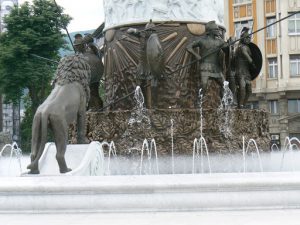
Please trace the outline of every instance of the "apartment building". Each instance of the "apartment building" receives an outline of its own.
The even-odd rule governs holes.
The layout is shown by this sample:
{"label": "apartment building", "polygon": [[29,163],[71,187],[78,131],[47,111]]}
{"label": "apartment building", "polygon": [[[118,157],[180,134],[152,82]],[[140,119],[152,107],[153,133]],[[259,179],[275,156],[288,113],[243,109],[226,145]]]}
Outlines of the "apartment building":
{"label": "apartment building", "polygon": [[224,0],[225,14],[225,25],[227,29],[227,35],[238,37],[243,26],[248,26],[254,31],[266,26],[297,12],[298,13],[254,35],[253,42],[257,44],[261,50],[264,59],[263,66],[261,73],[253,82],[252,89],[253,93],[249,101],[250,107],[264,109],[270,112],[270,116],[269,125],[272,142],[283,146],[286,136],[300,138],[300,4],[300,0]]}
{"label": "apartment building", "polygon": [[[4,104],[3,102],[4,96],[1,95],[1,92],[0,95],[0,131],[6,132],[11,134],[12,136],[14,132],[13,124],[16,123],[16,119],[20,120],[19,119],[19,117],[17,118],[13,115],[18,115],[18,112],[13,112],[18,110],[18,107],[15,107],[11,104]],[[18,0],[0,0],[0,33],[4,31],[5,31],[4,17],[9,14],[12,9],[14,5],[18,5]]]}
{"label": "apartment building", "polygon": [[3,20],[5,16],[9,14],[11,10],[14,6],[14,5],[18,5],[18,0],[0,0],[0,31],[3,31],[5,29],[5,25]]}

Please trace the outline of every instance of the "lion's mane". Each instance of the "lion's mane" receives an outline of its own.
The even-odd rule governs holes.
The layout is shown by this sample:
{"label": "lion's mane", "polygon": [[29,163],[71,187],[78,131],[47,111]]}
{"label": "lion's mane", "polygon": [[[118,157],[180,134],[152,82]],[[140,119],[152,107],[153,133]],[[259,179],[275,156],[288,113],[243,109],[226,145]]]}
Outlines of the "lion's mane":
{"label": "lion's mane", "polygon": [[54,81],[53,83],[56,84],[63,86],[63,85],[71,83],[76,82],[80,83],[83,87],[86,94],[87,99],[87,103],[90,97],[90,92],[89,85],[91,77],[91,72],[90,67],[87,61],[87,59],[83,54],[77,53],[76,54],[64,57],[61,59],[57,68]]}

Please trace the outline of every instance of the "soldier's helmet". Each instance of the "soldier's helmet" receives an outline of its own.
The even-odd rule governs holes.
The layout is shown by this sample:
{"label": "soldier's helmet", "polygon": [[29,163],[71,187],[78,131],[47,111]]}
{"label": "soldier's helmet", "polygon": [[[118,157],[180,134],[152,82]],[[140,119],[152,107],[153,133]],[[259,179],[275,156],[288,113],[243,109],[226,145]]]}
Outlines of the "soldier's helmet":
{"label": "soldier's helmet", "polygon": [[74,47],[75,46],[83,45],[84,44],[83,39],[75,39],[73,43]]}
{"label": "soldier's helmet", "polygon": [[151,18],[150,21],[146,24],[145,29],[147,31],[155,31],[154,26],[155,28],[155,24],[151,21],[153,20]]}
{"label": "soldier's helmet", "polygon": [[74,38],[77,39],[82,39],[82,35],[80,33],[76,33],[78,34],[75,34]]}
{"label": "soldier's helmet", "polygon": [[75,39],[73,43],[73,45],[76,53],[77,52],[83,53],[85,52],[85,48],[84,44],[83,39]]}
{"label": "soldier's helmet", "polygon": [[245,37],[249,36],[249,32],[248,34],[249,28],[247,27],[243,27],[241,31],[241,35],[240,36],[241,38],[245,38]]}
{"label": "soldier's helmet", "polygon": [[243,27],[243,29],[241,31],[241,36],[240,34],[241,42],[244,43],[249,44],[247,43],[251,42],[251,37],[249,33],[247,32],[249,32],[249,28],[247,27]]}
{"label": "soldier's helmet", "polygon": [[215,21],[208,21],[210,22],[206,23],[205,28],[206,32],[219,30],[219,28]]}

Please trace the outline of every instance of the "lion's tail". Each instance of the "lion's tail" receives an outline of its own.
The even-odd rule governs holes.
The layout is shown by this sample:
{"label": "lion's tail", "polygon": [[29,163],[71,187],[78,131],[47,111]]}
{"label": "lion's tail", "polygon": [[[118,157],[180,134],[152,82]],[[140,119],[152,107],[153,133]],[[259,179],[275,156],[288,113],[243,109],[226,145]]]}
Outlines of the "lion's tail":
{"label": "lion's tail", "polygon": [[38,151],[39,145],[41,143],[39,143],[41,131],[41,114],[40,112],[36,112],[36,114],[34,115],[32,127],[32,132],[31,149],[31,162],[33,162],[35,158]]}
{"label": "lion's tail", "polygon": [[46,113],[44,113],[40,115],[40,127],[41,129],[39,130],[40,134],[40,143],[38,151],[36,156],[33,162],[32,161],[32,165],[38,165],[38,162],[40,158],[43,153],[47,140],[47,133],[48,119],[49,115]]}

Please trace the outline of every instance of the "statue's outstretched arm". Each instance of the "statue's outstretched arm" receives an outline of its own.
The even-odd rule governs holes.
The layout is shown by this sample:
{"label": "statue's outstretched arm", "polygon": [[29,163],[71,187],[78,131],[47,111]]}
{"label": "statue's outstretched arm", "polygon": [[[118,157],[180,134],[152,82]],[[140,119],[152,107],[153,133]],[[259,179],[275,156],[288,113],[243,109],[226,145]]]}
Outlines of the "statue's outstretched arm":
{"label": "statue's outstretched arm", "polygon": [[201,43],[199,42],[193,42],[187,46],[186,49],[186,50],[197,58],[197,60],[201,60],[201,56],[196,52],[194,48],[202,46],[201,45]]}

